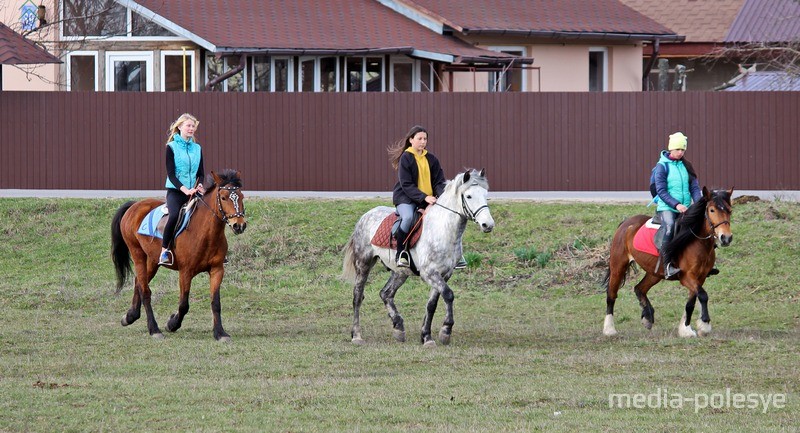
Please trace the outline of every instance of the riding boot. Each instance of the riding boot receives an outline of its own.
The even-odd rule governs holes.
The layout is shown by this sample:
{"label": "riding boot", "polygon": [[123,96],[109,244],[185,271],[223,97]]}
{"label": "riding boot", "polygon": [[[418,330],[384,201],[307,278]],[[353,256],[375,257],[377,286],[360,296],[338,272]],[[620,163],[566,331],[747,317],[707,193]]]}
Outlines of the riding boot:
{"label": "riding boot", "polygon": [[406,232],[399,228],[398,228],[395,234],[395,238],[397,243],[396,250],[397,250],[396,257],[396,263],[398,267],[409,267],[410,265],[408,254],[405,243],[408,235]]}
{"label": "riding boot", "polygon": [[678,275],[681,271],[677,265],[673,263],[673,258],[669,255],[665,253],[666,248],[672,240],[672,236],[667,236],[666,233],[663,239],[661,255],[663,270],[664,268],[665,279],[670,280],[676,280],[679,275]]}

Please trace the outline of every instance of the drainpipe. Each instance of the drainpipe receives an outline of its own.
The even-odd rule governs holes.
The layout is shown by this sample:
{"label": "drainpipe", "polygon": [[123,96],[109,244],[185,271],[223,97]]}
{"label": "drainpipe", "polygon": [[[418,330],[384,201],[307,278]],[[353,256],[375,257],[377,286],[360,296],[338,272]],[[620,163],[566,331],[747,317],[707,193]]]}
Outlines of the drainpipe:
{"label": "drainpipe", "polygon": [[658,57],[660,51],[659,38],[655,38],[653,42],[653,51],[651,57],[646,65],[643,73],[642,84],[642,91],[648,91],[648,85],[647,87],[650,72]]}
{"label": "drainpipe", "polygon": [[211,91],[215,85],[221,82],[226,80],[231,77],[244,70],[246,63],[244,57],[238,66],[224,73],[209,81],[205,86],[205,91]]}

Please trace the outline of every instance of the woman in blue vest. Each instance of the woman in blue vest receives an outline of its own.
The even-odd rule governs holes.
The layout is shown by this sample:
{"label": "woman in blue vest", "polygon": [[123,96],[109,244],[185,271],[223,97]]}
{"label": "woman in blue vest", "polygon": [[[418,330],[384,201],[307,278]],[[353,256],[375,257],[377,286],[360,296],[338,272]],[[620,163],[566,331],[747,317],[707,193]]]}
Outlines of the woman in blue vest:
{"label": "woman in blue vest", "polygon": [[393,200],[399,219],[399,225],[394,234],[398,246],[396,259],[398,267],[408,267],[410,263],[404,244],[414,221],[414,215],[418,208],[424,208],[435,203],[438,197],[444,190],[446,181],[444,173],[437,158],[431,153],[427,151],[428,135],[426,129],[420,126],[413,126],[403,138],[387,149],[392,167],[398,171],[398,180],[393,190]]}
{"label": "woman in blue vest", "polygon": [[166,185],[166,202],[168,210],[168,218],[163,235],[162,250],[159,260],[159,265],[173,265],[174,257],[170,248],[174,238],[174,234],[180,208],[196,193],[203,194],[205,191],[202,182],[205,176],[201,146],[193,138],[199,123],[193,115],[185,113],[172,123],[168,131],[168,140],[166,144],[166,168],[167,174]]}
{"label": "woman in blue vest", "polygon": [[[702,195],[696,173],[690,163],[684,158],[688,139],[682,132],[677,132],[669,136],[668,149],[661,152],[659,161],[655,168],[654,176],[656,193],[657,211],[665,228],[663,242],[664,246],[673,239],[676,214],[685,212],[692,203],[698,201]],[[674,257],[662,256],[666,279],[677,279],[680,270],[674,262]]]}

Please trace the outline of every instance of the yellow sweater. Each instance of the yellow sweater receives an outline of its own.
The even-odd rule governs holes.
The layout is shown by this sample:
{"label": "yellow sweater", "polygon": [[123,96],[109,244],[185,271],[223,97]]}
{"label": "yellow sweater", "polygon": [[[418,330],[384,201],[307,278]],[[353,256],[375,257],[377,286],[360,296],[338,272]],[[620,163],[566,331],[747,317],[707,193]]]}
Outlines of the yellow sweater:
{"label": "yellow sweater", "polygon": [[424,149],[421,155],[414,151],[412,147],[408,147],[405,151],[411,153],[415,158],[418,168],[417,188],[427,195],[433,195],[430,168],[426,156],[428,151]]}

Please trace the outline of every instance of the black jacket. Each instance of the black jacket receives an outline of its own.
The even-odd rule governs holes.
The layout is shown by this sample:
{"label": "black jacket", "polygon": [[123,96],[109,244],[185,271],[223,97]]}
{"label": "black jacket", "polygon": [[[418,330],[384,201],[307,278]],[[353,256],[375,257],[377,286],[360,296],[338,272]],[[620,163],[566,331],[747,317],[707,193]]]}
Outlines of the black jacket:
{"label": "black jacket", "polygon": [[[418,167],[414,156],[408,152],[404,152],[401,157],[398,166],[398,181],[394,187],[393,192],[393,203],[395,206],[399,204],[413,204],[420,208],[424,208],[428,205],[425,201],[426,194],[417,187],[417,181],[419,174]],[[436,197],[440,196],[444,190],[446,181],[444,173],[437,158],[429,151],[426,155],[430,169],[432,189]]]}

